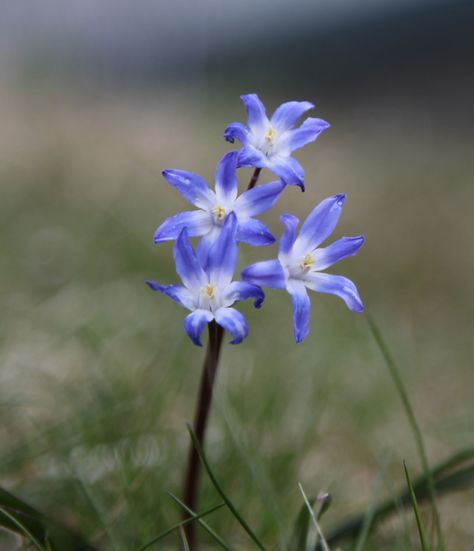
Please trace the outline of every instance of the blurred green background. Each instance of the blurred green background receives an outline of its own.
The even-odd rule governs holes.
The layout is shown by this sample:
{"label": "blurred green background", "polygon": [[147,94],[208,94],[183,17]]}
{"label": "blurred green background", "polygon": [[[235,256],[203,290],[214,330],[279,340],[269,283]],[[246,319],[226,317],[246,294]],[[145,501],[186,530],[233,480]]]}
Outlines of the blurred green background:
{"label": "blurred green background", "polygon": [[[331,122],[331,129],[296,155],[306,169],[306,194],[291,186],[272,212],[261,217],[279,235],[279,213],[291,212],[302,218],[325,196],[344,191],[349,196],[335,236],[365,234],[367,241],[359,255],[338,265],[336,271],[355,280],[368,310],[375,316],[401,368],[433,464],[473,442],[473,204],[472,157],[473,145],[472,2],[359,2],[268,2],[212,3],[84,2],[76,6],[50,1],[28,6],[6,0],[0,24],[0,291],[2,310],[0,325],[0,485],[84,534],[102,550],[132,550],[180,518],[179,512],[164,491],[180,492],[188,442],[185,424],[192,416],[204,351],[193,346],[181,329],[185,311],[145,287],[145,278],[175,283],[171,244],[153,245],[152,234],[164,218],[188,207],[159,174],[165,167],[193,170],[212,182],[216,163],[230,147],[221,137],[227,122],[246,119],[239,95],[257,91],[269,111],[288,99],[307,99],[317,104],[314,114]],[[311,335],[298,347],[292,339],[291,306],[287,294],[270,291],[262,311],[242,303],[252,333],[242,345],[224,347],[208,438],[208,455],[219,479],[255,529],[272,549],[280,549],[302,502],[298,481],[310,495],[329,489],[334,502],[322,525],[327,531],[347,514],[365,510],[373,498],[389,496],[404,485],[403,458],[413,474],[420,472],[417,452],[398,397],[363,316],[353,315],[334,297],[313,294]],[[473,540],[472,491],[441,498],[440,509],[448,549],[468,549]],[[371,541],[373,549],[416,549],[412,513],[407,512],[405,529],[401,515],[384,524]],[[210,522],[239,549],[252,548],[228,513],[219,511]],[[242,247],[239,266],[276,255],[274,250]],[[202,508],[216,503],[215,492],[204,478]],[[19,549],[18,539],[0,531],[0,549]],[[172,538],[156,549],[176,549],[177,540]],[[242,188],[251,172],[240,170]]]}

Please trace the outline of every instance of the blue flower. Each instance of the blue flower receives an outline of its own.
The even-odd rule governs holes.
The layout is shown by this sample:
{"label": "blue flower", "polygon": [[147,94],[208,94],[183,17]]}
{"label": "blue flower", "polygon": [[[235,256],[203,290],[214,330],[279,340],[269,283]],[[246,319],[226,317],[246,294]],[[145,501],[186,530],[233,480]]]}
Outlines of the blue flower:
{"label": "blue flower", "polygon": [[201,346],[201,335],[205,325],[213,320],[231,334],[233,345],[241,342],[248,336],[248,327],[244,316],[238,311],[231,307],[234,302],[252,298],[256,308],[260,307],[264,299],[264,294],[260,287],[250,283],[232,280],[238,257],[238,249],[236,241],[237,217],[232,212],[227,217],[219,235],[209,249],[205,268],[190,244],[186,228],[182,228],[174,247],[174,257],[177,273],[181,278],[183,285],[161,285],[152,281],[145,282],[154,290],[161,292],[191,312],[184,320],[184,329],[195,344]]}
{"label": "blue flower", "polygon": [[286,184],[299,185],[304,192],[304,171],[302,166],[291,156],[292,152],[315,140],[319,134],[328,128],[329,124],[321,119],[307,118],[299,128],[293,128],[297,121],[305,112],[314,107],[312,103],[305,101],[300,102],[292,101],[284,103],[278,107],[269,120],[266,115],[265,108],[256,94],[250,94],[241,96],[246,108],[248,116],[248,127],[238,122],[231,123],[226,129],[224,135],[225,139],[233,144],[236,138],[242,143],[243,147],[239,153],[238,166],[247,167],[268,168],[282,179]]}
{"label": "blue flower", "polygon": [[301,342],[309,333],[310,309],[310,302],[306,289],[338,296],[344,301],[349,309],[355,312],[363,312],[363,305],[353,281],[341,276],[320,272],[348,256],[355,255],[364,242],[364,236],[350,237],[343,237],[323,249],[318,246],[331,235],[337,224],[345,201],[345,195],[340,194],[323,200],[309,215],[303,224],[297,238],[296,231],[299,221],[295,216],[286,213],[280,217],[285,228],[279,243],[278,259],[260,262],[249,266],[241,273],[244,280],[263,287],[287,290],[292,297],[293,309],[294,335],[296,342]]}
{"label": "blue flower", "polygon": [[273,207],[285,186],[281,180],[262,185],[238,195],[238,184],[236,174],[238,152],[231,152],[226,154],[218,164],[215,179],[215,192],[211,190],[205,180],[196,174],[181,170],[164,170],[163,177],[181,193],[184,198],[199,209],[179,213],[169,218],[159,226],[154,235],[155,243],[173,240],[179,236],[183,228],[187,229],[188,236],[203,236],[198,248],[198,255],[203,258],[221,231],[230,213],[234,212],[237,219],[237,240],[255,246],[271,245],[275,239],[266,226],[254,217]]}

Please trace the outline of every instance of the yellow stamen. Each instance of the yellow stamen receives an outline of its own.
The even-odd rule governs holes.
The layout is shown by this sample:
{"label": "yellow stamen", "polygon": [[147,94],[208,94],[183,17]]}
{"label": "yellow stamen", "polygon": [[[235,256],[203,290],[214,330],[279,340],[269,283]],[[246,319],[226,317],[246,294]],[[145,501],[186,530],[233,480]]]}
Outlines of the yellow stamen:
{"label": "yellow stamen", "polygon": [[215,286],[214,285],[210,283],[201,289],[201,291],[205,296],[206,294],[208,298],[211,299],[214,297],[215,290]]}
{"label": "yellow stamen", "polygon": [[314,257],[311,255],[313,254],[307,254],[304,258],[302,263],[301,266],[304,270],[305,269],[311,268],[314,263]]}
{"label": "yellow stamen", "polygon": [[226,212],[223,206],[218,205],[214,208],[214,212],[216,220],[220,222],[223,221],[226,215]]}
{"label": "yellow stamen", "polygon": [[276,136],[276,132],[274,128],[270,126],[266,134],[265,135],[265,140],[270,143],[269,144],[273,145],[275,141]]}

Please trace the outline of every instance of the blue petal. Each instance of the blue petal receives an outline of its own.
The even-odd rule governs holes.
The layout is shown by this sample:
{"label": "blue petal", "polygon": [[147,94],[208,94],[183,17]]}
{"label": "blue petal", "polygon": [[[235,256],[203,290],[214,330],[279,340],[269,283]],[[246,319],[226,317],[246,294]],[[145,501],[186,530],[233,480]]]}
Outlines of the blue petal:
{"label": "blue petal", "polygon": [[313,269],[318,271],[323,270],[331,266],[337,262],[347,257],[355,255],[363,244],[365,240],[364,236],[359,236],[355,237],[343,237],[325,248],[318,249],[313,253],[314,261]]}
{"label": "blue petal", "polygon": [[286,280],[284,271],[279,261],[275,259],[273,260],[262,261],[248,266],[242,271],[242,277],[244,280],[259,286],[263,287],[279,289],[286,289]]}
{"label": "blue petal", "polygon": [[184,198],[192,204],[200,208],[207,209],[211,207],[215,202],[215,196],[205,180],[198,175],[188,171],[169,169],[162,172],[164,178],[175,188],[179,191]]}
{"label": "blue petal", "polygon": [[331,294],[338,296],[344,301],[349,309],[355,312],[359,313],[363,312],[364,308],[355,284],[350,280],[342,276],[323,273],[310,273],[305,278],[304,282],[307,287],[317,292]]}
{"label": "blue petal", "polygon": [[239,216],[250,217],[265,212],[273,207],[285,187],[284,181],[276,181],[274,182],[257,186],[250,190],[246,191],[239,196],[235,203],[235,211]]}
{"label": "blue petal", "polygon": [[277,156],[269,160],[267,167],[277,174],[287,185],[298,185],[304,192],[304,170],[298,161],[291,157],[283,157]]}
{"label": "blue petal", "polygon": [[280,131],[284,131],[289,129],[295,125],[298,120],[305,112],[314,107],[312,103],[305,101],[300,102],[296,101],[291,101],[282,104],[276,109],[271,118],[270,123],[276,129]]}
{"label": "blue petal", "polygon": [[252,246],[267,246],[272,245],[275,241],[275,239],[265,224],[254,218],[248,218],[244,219],[239,219],[239,222],[237,232],[237,240]]}
{"label": "blue petal", "polygon": [[187,309],[192,310],[195,308],[195,301],[192,296],[188,289],[180,285],[161,285],[153,281],[147,280],[146,283],[152,290],[160,292],[164,294],[169,297],[177,303]]}
{"label": "blue petal", "polygon": [[176,239],[185,227],[190,237],[204,235],[210,231],[212,227],[212,221],[209,213],[201,210],[195,211],[187,211],[179,213],[165,220],[156,230],[154,236],[154,242],[159,243]]}
{"label": "blue petal", "polygon": [[174,258],[177,272],[186,287],[191,290],[200,288],[204,286],[208,283],[207,277],[193,249],[190,245],[186,229],[183,229],[174,245]]}
{"label": "blue petal", "polygon": [[313,211],[308,216],[302,226],[299,235],[294,244],[294,248],[297,253],[306,254],[317,247],[331,235],[335,228],[340,217],[345,200],[345,194],[339,194],[334,196],[327,198],[317,205]]}
{"label": "blue petal", "polygon": [[240,344],[248,335],[248,327],[244,316],[238,311],[233,308],[225,308],[221,307],[215,313],[215,321],[231,334],[232,338],[231,344]]}
{"label": "blue petal", "polygon": [[248,125],[252,131],[252,127],[257,128],[261,128],[265,126],[268,120],[266,116],[265,108],[264,106],[256,94],[249,94],[243,95],[241,97],[247,111],[248,119]]}
{"label": "blue petal", "polygon": [[310,301],[304,283],[300,280],[290,279],[287,285],[287,289],[291,296],[293,307],[294,338],[297,343],[302,342],[309,332],[310,316]]}
{"label": "blue petal", "polygon": [[211,247],[215,242],[221,231],[221,227],[219,226],[213,225],[212,229],[200,239],[196,249],[196,253],[199,261],[204,270],[206,271],[208,263],[208,254]]}
{"label": "blue petal", "polygon": [[260,308],[264,300],[264,294],[261,288],[259,286],[246,282],[236,281],[231,283],[225,290],[223,296],[224,306],[230,306],[237,301],[242,301],[250,298],[254,299],[254,305],[256,308]]}
{"label": "blue petal", "polygon": [[250,145],[246,145],[239,153],[238,162],[238,167],[261,168],[266,167],[268,163],[266,157],[261,151]]}
{"label": "blue petal", "polygon": [[201,337],[202,332],[207,324],[214,319],[214,315],[208,310],[201,309],[197,309],[186,317],[183,325],[186,332],[194,343],[199,346],[202,346]]}
{"label": "blue petal", "polygon": [[288,254],[291,250],[293,246],[295,240],[297,227],[299,224],[299,220],[296,216],[289,214],[284,214],[280,216],[280,221],[284,224],[285,228],[279,242],[279,254],[284,256]]}
{"label": "blue petal", "polygon": [[244,146],[247,141],[248,131],[246,127],[242,123],[238,122],[233,122],[227,126],[224,133],[224,137],[228,142],[233,143],[237,138]]}
{"label": "blue petal", "polygon": [[290,152],[298,149],[313,141],[325,130],[330,126],[327,122],[321,119],[311,118],[307,118],[300,127],[294,130],[289,130],[286,135],[282,143]]}
{"label": "blue petal", "polygon": [[237,197],[238,187],[238,183],[236,174],[237,160],[240,152],[233,151],[224,155],[224,156],[220,161],[217,166],[215,178],[216,192],[218,202],[224,201],[225,202],[233,201]]}
{"label": "blue petal", "polygon": [[206,270],[208,274],[210,282],[217,285],[222,288],[227,286],[231,282],[237,262],[238,252],[236,237],[237,223],[237,219],[235,213],[231,212],[227,217],[225,222],[216,240],[209,249],[207,266]]}

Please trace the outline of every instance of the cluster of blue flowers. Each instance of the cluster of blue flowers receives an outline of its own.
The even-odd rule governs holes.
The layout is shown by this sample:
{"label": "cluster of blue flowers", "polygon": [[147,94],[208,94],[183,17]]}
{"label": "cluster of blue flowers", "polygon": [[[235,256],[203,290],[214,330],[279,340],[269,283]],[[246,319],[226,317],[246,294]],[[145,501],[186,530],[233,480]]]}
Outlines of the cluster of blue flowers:
{"label": "cluster of blue flowers", "polygon": [[[308,118],[296,129],[295,124],[304,113],[314,107],[310,102],[284,102],[268,120],[264,106],[255,93],[242,96],[248,115],[248,126],[238,122],[231,123],[225,130],[224,138],[232,144],[237,138],[243,146],[240,150],[227,153],[218,164],[215,177],[215,191],[211,190],[206,181],[196,174],[181,170],[164,170],[163,176],[196,210],[181,212],[167,219],[154,233],[155,244],[175,239],[174,260],[183,285],[161,285],[152,281],[146,281],[152,289],[163,293],[191,312],[184,320],[184,329],[195,344],[201,345],[201,334],[206,325],[213,320],[231,334],[233,344],[240,343],[249,334],[245,317],[232,306],[236,302],[251,298],[258,309],[265,299],[262,287],[287,290],[292,299],[295,341],[300,343],[309,333],[310,301],[306,289],[339,296],[353,312],[363,312],[363,305],[353,282],[342,276],[321,272],[340,260],[355,254],[365,241],[363,236],[343,237],[326,247],[319,247],[336,228],[346,197],[340,194],[325,199],[308,215],[297,236],[298,218],[290,214],[281,215],[284,230],[280,239],[278,257],[250,265],[242,271],[242,281],[232,281],[238,259],[238,242],[256,246],[270,246],[276,241],[267,227],[255,217],[273,207],[287,185],[298,185],[304,192],[304,169],[292,156],[292,152],[315,140],[330,125],[322,119]],[[236,171],[242,167],[254,168],[255,172],[247,190],[239,195]],[[278,181],[254,186],[263,167],[278,175]],[[201,237],[196,249],[191,246],[189,237]]]}

